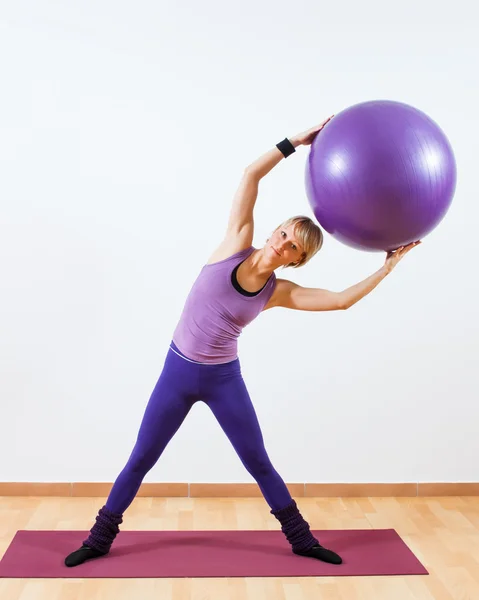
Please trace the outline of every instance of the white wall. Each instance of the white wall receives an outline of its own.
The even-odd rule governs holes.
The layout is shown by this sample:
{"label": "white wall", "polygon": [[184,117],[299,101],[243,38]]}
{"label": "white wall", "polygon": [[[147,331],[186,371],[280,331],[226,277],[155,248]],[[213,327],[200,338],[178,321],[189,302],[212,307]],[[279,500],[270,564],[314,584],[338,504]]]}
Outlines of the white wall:
{"label": "white wall", "polygon": [[[76,3],[44,0],[4,4],[0,13],[0,241],[1,481],[113,481],[130,454],[146,404],[160,372],[172,333],[193,280],[223,234],[230,203],[244,167],[287,135],[292,135],[359,101],[382,98],[404,101],[424,110],[443,127],[454,148],[458,165],[458,185],[453,205],[445,220],[371,295],[347,312],[310,314],[277,309],[263,314],[245,330],[239,344],[243,370],[263,431],[270,458],[285,480],[322,482],[479,481],[477,259],[478,60],[477,30],[464,2],[438,4],[432,1],[319,3],[312,1],[173,2],[93,0]],[[145,481],[252,482],[206,405],[198,403]],[[303,182],[306,147],[281,164],[262,182],[256,212],[256,246],[283,218],[300,213],[310,214]],[[299,284],[341,290],[380,268],[383,256],[350,250],[327,235],[324,250],[303,270],[284,272]]]}

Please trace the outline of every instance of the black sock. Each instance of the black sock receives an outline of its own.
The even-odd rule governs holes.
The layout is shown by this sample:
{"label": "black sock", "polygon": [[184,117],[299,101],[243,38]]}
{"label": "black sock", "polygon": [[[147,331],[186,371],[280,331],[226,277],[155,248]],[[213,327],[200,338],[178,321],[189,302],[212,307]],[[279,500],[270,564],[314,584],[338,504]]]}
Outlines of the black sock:
{"label": "black sock", "polygon": [[314,545],[311,549],[304,551],[297,551],[293,550],[294,553],[299,555],[304,556],[315,558],[327,563],[336,564],[341,564],[342,560],[340,556],[334,552],[325,548],[320,545]]}
{"label": "black sock", "polygon": [[102,552],[84,545],[83,546],[66,557],[65,562],[66,567],[73,567],[79,565],[83,563],[87,560],[97,558],[104,555],[108,552]]}

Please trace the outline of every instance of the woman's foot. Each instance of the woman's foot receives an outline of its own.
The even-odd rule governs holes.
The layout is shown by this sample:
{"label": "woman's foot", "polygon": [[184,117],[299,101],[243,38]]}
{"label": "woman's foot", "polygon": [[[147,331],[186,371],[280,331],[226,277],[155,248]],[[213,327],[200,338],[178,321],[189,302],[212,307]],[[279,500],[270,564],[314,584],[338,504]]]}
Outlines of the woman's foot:
{"label": "woman's foot", "polygon": [[327,563],[336,564],[341,564],[342,560],[340,556],[334,552],[325,548],[318,544],[314,546],[310,549],[305,551],[297,551],[293,550],[294,553],[299,555],[304,556],[315,558]]}
{"label": "woman's foot", "polygon": [[109,552],[101,552],[90,547],[85,545],[81,545],[83,546],[66,557],[65,562],[66,567],[72,567],[77,566],[83,563],[88,560],[100,557],[105,555]]}

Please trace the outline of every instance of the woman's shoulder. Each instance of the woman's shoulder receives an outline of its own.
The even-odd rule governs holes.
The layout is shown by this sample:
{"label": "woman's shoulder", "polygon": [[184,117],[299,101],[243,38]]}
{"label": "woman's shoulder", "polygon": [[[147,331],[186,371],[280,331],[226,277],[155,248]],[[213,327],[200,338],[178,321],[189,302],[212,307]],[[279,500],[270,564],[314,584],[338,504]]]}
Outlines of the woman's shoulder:
{"label": "woman's shoulder", "polygon": [[297,285],[287,279],[277,278],[273,272],[274,277],[272,278],[273,288],[269,299],[263,310],[268,310],[266,309],[272,308],[281,304],[281,301],[284,296],[290,293],[293,288]]}
{"label": "woman's shoulder", "polygon": [[206,264],[208,265],[222,263],[226,261],[233,260],[239,258],[246,257],[256,249],[251,245],[244,247],[232,244],[230,245],[226,244],[224,245],[220,245],[216,250],[209,258]]}
{"label": "woman's shoulder", "polygon": [[209,258],[207,264],[217,263],[226,260],[243,252],[246,252],[254,250],[252,245],[253,241],[253,232],[252,227],[245,227],[238,230],[229,230],[221,243]]}

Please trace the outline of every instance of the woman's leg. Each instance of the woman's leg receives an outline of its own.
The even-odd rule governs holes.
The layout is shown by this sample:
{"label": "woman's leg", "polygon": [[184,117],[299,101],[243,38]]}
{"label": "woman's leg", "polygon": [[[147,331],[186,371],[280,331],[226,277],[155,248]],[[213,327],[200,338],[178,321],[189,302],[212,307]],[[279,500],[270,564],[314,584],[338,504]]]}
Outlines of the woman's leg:
{"label": "woman's leg", "polygon": [[199,398],[195,396],[188,366],[180,357],[173,357],[174,368],[168,365],[168,361],[152,393],[144,413],[135,445],[125,466],[118,476],[111,490],[106,503],[108,510],[114,513],[121,514],[128,508],[134,499],[145,476],[154,466],[188,414],[194,402]]}
{"label": "woman's leg", "polygon": [[258,419],[240,371],[239,364],[230,363],[230,374],[225,369],[216,377],[210,376],[206,386],[205,400],[233,446],[244,466],[257,482],[273,514],[281,524],[282,530],[295,553],[316,558],[328,562],[338,564],[342,561],[337,554],[323,548],[311,533],[309,525],[301,515],[284,482],[272,465],[266,451]]}
{"label": "woman's leg", "polygon": [[256,481],[271,509],[276,510],[291,504],[292,498],[283,480],[273,466],[265,448],[263,437],[256,413],[241,374],[235,368],[234,363],[230,363],[232,370],[231,377],[212,378],[204,399],[228,438],[246,469]]}
{"label": "woman's leg", "polygon": [[197,385],[196,366],[169,351],[164,368],[148,402],[140,427],[136,442],[128,461],[114,483],[105,505],[100,510],[88,537],[83,543],[82,549],[66,558],[66,566],[74,566],[90,558],[106,554],[118,533],[123,514],[133,501],[144,478],[148,472],[156,463],[169,442],[177,431],[198,397],[196,389]]}

